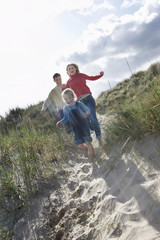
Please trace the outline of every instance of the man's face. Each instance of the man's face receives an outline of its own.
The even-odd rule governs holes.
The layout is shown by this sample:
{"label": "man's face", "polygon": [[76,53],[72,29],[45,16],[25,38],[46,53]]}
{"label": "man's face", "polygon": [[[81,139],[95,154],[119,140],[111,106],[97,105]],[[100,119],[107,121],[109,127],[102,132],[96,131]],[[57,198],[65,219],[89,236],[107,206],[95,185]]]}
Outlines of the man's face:
{"label": "man's face", "polygon": [[59,76],[55,78],[55,83],[59,86],[61,86],[62,82],[61,76]]}

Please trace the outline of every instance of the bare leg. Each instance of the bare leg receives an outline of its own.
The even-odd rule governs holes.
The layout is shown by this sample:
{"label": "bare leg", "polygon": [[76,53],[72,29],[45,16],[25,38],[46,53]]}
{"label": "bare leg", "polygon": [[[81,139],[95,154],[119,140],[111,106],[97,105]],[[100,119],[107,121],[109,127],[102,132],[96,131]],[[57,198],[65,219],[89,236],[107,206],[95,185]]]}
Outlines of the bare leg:
{"label": "bare leg", "polygon": [[93,158],[95,158],[95,155],[93,145],[92,146],[91,142],[85,142],[85,143],[87,146],[92,157]]}
{"label": "bare leg", "polygon": [[85,144],[80,144],[79,146],[83,151],[84,149],[84,156],[87,157],[88,157],[88,150],[87,146],[83,145]]}

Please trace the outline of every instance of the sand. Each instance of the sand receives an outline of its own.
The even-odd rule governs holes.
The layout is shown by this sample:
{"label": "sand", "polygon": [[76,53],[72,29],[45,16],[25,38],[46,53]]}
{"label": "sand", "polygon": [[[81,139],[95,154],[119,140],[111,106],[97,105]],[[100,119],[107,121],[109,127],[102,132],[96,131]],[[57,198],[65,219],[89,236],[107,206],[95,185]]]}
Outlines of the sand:
{"label": "sand", "polygon": [[[96,161],[90,158],[85,158],[80,150],[70,149],[68,159],[63,162],[63,166],[57,162],[55,176],[49,184],[45,183],[41,186],[41,190],[31,202],[29,209],[26,215],[17,222],[15,229],[15,234],[14,239],[33,240],[108,240],[156,240],[160,239],[160,138],[156,138],[151,135],[139,141],[131,141],[130,139],[124,147],[122,152],[119,147],[114,146],[113,150],[108,154],[102,152],[96,140],[94,140],[94,145],[96,153]],[[102,127],[105,120],[104,116],[99,117]]]}

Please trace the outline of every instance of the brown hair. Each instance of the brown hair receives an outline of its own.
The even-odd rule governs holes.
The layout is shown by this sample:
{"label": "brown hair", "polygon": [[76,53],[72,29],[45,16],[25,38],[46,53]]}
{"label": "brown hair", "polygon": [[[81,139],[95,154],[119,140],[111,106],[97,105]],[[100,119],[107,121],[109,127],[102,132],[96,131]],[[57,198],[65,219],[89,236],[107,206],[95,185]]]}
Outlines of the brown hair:
{"label": "brown hair", "polygon": [[56,78],[62,75],[58,74],[60,73],[55,73],[53,76],[54,82]]}
{"label": "brown hair", "polygon": [[71,63],[67,65],[66,69],[67,73],[69,71],[67,70],[69,66],[74,66],[76,68],[76,72],[79,73],[80,73],[78,65],[74,63]]}

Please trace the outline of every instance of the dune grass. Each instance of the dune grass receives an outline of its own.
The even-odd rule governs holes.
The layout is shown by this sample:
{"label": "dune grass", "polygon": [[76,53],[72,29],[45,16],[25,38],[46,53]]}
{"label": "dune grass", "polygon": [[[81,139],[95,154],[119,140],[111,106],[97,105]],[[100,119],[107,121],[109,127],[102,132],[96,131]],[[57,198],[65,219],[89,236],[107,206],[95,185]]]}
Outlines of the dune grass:
{"label": "dune grass", "polygon": [[150,91],[142,93],[138,91],[135,92],[134,97],[134,102],[129,99],[125,99],[117,102],[114,106],[114,111],[112,121],[110,121],[106,124],[105,133],[105,139],[104,150],[110,150],[116,143],[120,143],[121,147],[128,139],[140,139],[146,135],[150,135],[159,136],[160,134],[160,87],[159,89],[160,83],[160,78],[153,78],[149,85]]}
{"label": "dune grass", "polygon": [[[6,119],[2,119],[0,127],[1,128],[0,139],[0,216],[0,233],[1,239],[9,240],[12,235],[14,225],[20,216],[20,212],[26,207],[29,202],[30,196],[33,196],[39,189],[40,183],[54,176],[54,162],[59,161],[65,158],[64,139],[67,137],[64,130],[60,130],[55,127],[55,123],[56,119],[47,116],[42,118],[39,113],[40,109],[36,107],[30,107],[25,111],[21,111],[20,109],[12,110],[9,114]],[[20,116],[19,112],[24,113]],[[33,114],[37,111],[36,115]]]}
{"label": "dune grass", "polygon": [[115,109],[117,105],[127,100],[129,104],[133,104],[134,103],[137,96],[141,96],[152,91],[151,84],[153,83],[153,79],[155,79],[159,81],[160,73],[160,63],[155,63],[150,66],[147,71],[140,71],[136,73],[132,74],[133,75],[129,78],[124,80],[125,81],[120,82],[114,87],[111,89],[101,93],[97,99],[96,101],[97,105],[97,109],[98,113],[103,114],[109,115],[116,111],[115,110]]}

